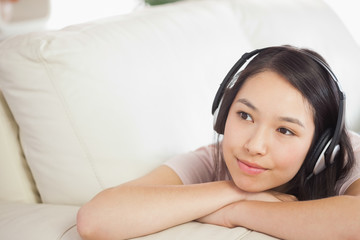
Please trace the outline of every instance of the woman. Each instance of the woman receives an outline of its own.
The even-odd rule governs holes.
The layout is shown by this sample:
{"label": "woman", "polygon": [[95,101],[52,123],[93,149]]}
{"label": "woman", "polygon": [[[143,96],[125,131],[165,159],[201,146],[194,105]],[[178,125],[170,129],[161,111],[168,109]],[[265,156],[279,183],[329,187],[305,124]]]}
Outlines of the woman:
{"label": "woman", "polygon": [[[360,224],[360,167],[355,161],[352,143],[356,154],[360,151],[360,141],[358,135],[352,134],[350,139],[343,123],[343,95],[334,78],[319,55],[308,50],[284,46],[268,48],[250,53],[254,57],[242,72],[235,74],[239,66],[235,66],[227,76],[214,102],[214,110],[218,108],[215,119],[214,129],[221,135],[216,145],[201,148],[195,152],[175,157],[143,177],[102,192],[80,209],[78,216],[78,230],[83,239],[125,239],[152,233],[192,220],[229,227],[242,226],[284,239],[359,239]],[[245,55],[240,61],[240,66],[248,59],[250,55]]]}

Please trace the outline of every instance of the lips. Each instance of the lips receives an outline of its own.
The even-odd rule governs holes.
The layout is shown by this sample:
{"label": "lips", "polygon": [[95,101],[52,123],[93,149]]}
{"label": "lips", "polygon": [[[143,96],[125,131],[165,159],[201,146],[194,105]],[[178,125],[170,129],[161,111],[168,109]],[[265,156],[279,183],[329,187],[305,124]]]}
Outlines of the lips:
{"label": "lips", "polygon": [[247,174],[252,175],[256,175],[264,172],[269,169],[264,168],[257,164],[237,159],[237,163],[240,169],[241,170]]}

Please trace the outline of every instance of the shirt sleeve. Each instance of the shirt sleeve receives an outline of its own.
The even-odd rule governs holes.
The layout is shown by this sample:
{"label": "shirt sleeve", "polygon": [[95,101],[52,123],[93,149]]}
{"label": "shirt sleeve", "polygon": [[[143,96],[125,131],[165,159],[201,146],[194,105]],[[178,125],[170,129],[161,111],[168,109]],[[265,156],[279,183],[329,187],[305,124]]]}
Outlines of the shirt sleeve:
{"label": "shirt sleeve", "polygon": [[209,182],[214,181],[215,175],[215,163],[213,155],[214,146],[210,145],[205,147],[202,147],[194,151],[176,156],[165,162],[164,164],[174,170],[180,178],[184,184],[193,184]]}
{"label": "shirt sleeve", "polygon": [[355,164],[353,168],[351,170],[349,176],[348,176],[344,179],[339,180],[336,187],[338,196],[339,195],[344,195],[344,194],[349,186],[354,182],[359,179],[360,179],[360,135],[357,134],[353,132],[349,132],[350,137],[353,148],[355,159]]}

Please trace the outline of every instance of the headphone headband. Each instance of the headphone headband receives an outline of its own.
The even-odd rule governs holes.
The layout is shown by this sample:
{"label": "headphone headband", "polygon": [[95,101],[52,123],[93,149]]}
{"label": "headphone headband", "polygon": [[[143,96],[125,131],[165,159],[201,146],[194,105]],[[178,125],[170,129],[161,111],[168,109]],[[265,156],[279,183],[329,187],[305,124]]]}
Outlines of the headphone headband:
{"label": "headphone headband", "polygon": [[231,80],[239,70],[247,61],[249,59],[257,54],[261,51],[268,48],[264,48],[262,49],[257,49],[250,52],[244,53],[241,58],[237,61],[227,74],[221,84],[215,96],[212,107],[212,114],[214,114],[216,110],[219,106],[220,102],[225,91]]}

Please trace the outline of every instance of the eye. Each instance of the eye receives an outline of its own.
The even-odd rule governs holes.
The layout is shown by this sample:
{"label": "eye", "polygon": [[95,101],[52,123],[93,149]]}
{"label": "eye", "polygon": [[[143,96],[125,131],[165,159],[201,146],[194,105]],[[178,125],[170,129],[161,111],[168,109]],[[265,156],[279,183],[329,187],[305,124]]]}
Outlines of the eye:
{"label": "eye", "polygon": [[241,112],[243,111],[239,112],[238,111],[238,115],[244,120],[253,122],[253,120],[250,114],[249,114],[245,112]]}
{"label": "eye", "polygon": [[279,128],[276,130],[282,134],[291,136],[295,135],[294,132],[293,132],[290,130],[286,128],[280,127],[282,128]]}

